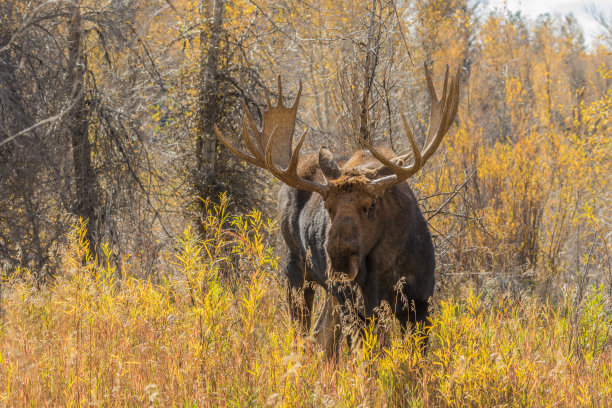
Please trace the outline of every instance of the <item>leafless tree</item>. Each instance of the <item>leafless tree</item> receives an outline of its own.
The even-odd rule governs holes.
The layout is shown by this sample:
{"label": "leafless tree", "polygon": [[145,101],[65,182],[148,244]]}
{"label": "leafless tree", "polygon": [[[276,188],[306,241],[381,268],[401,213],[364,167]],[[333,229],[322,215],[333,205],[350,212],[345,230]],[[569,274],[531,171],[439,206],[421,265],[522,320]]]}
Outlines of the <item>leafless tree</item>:
{"label": "leafless tree", "polygon": [[144,93],[143,84],[151,81],[155,68],[146,58],[146,52],[132,18],[140,4],[109,3],[104,6],[82,2],[24,2],[16,0],[0,4],[0,15],[4,22],[0,31],[0,154],[2,158],[0,166],[0,258],[10,265],[35,266],[37,270],[50,261],[52,253],[77,217],[88,220],[88,238],[92,252],[97,253],[103,241],[119,244],[125,231],[121,226],[125,213],[138,207],[137,203],[153,208],[145,180],[151,175],[144,137],[140,129],[140,120],[146,112],[142,109]]}

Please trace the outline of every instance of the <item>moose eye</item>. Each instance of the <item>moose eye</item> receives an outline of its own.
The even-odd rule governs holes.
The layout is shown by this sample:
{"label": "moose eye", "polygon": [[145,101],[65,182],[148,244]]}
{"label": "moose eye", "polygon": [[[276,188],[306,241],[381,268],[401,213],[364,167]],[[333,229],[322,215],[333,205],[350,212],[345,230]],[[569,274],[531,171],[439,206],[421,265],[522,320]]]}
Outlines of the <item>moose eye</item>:
{"label": "moose eye", "polygon": [[366,212],[369,217],[373,216],[376,206],[376,205],[377,204],[373,203],[368,206],[364,206],[362,210],[365,214]]}

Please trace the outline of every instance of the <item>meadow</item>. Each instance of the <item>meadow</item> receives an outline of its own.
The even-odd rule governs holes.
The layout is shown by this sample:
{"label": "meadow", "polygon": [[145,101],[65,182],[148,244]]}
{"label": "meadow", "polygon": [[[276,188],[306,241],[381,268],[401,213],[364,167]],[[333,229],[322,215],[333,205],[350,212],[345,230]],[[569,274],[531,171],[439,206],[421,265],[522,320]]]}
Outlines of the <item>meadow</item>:
{"label": "meadow", "polygon": [[[0,2],[0,407],[515,407],[612,407],[612,18],[592,7],[588,11],[599,25],[599,39],[587,43],[574,16],[542,14],[535,19],[478,1],[458,0],[386,1],[194,0],[69,1],[13,0]],[[309,131],[304,153],[326,146],[338,157],[364,147],[363,140],[401,155],[409,151],[408,127],[415,133],[418,146],[426,146],[430,104],[422,66],[431,70],[435,88],[441,90],[446,65],[460,74],[458,112],[444,140],[423,169],[408,180],[430,229],[436,252],[436,286],[431,305],[428,349],[422,349],[422,333],[403,334],[393,318],[368,322],[361,347],[352,352],[343,341],[338,358],[329,360],[313,339],[299,336],[290,320],[283,272],[286,250],[274,218],[279,180],[235,157],[215,137],[214,126],[239,146],[245,108],[259,125],[267,93],[277,103],[276,76],[281,76],[287,106],[301,93],[295,137]],[[315,311],[321,306],[324,293],[316,293]]]}
{"label": "meadow", "polygon": [[611,317],[604,286],[595,287],[577,303],[576,287],[568,287],[555,302],[526,292],[518,295],[496,289],[476,291],[470,287],[435,294],[428,352],[423,354],[415,335],[402,336],[391,320],[384,330],[371,324],[367,331],[362,349],[352,354],[344,345],[337,361],[328,361],[314,342],[296,336],[287,312],[284,284],[279,277],[278,255],[265,240],[275,226],[256,211],[243,216],[231,216],[223,205],[210,205],[205,225],[206,239],[198,240],[188,228],[177,240],[176,249],[166,260],[172,273],[146,279],[135,278],[128,263],[119,271],[108,260],[92,258],[85,240],[85,223],[75,225],[62,258],[61,274],[43,286],[28,269],[17,270],[3,281],[2,326],[0,341],[0,406],[197,406],[376,407],[393,406],[430,407],[453,406],[560,406],[575,407],[608,406],[612,396],[612,354],[610,346]]}

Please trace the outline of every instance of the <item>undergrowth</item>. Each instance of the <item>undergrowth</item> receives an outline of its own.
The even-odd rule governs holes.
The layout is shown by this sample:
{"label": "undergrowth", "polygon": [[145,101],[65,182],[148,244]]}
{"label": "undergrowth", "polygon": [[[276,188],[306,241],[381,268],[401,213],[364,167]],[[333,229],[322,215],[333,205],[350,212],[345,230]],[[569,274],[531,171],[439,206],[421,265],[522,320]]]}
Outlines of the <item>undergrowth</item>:
{"label": "undergrowth", "polygon": [[[313,341],[297,337],[287,312],[284,286],[279,277],[277,257],[263,237],[274,227],[255,211],[243,217],[230,217],[223,206],[209,206],[209,216],[205,221],[206,236],[197,240],[188,228],[177,241],[176,252],[169,261],[174,272],[154,282],[133,277],[128,261],[119,271],[109,260],[93,258],[88,251],[83,222],[73,228],[60,275],[38,288],[34,271],[19,269],[4,277],[0,342],[0,406],[206,406],[264,406],[309,407],[403,406],[426,407],[455,406],[606,406],[612,398],[611,315],[604,287],[595,287],[578,303],[574,291],[568,288],[564,302],[555,302],[534,296],[521,298],[478,293],[470,289],[461,295],[437,296],[431,321],[430,348],[424,356],[409,335],[404,338],[396,328],[381,342],[379,330],[371,326],[360,352],[351,354],[344,346],[338,362],[328,362]],[[110,248],[104,247],[104,257],[112,259]]]}

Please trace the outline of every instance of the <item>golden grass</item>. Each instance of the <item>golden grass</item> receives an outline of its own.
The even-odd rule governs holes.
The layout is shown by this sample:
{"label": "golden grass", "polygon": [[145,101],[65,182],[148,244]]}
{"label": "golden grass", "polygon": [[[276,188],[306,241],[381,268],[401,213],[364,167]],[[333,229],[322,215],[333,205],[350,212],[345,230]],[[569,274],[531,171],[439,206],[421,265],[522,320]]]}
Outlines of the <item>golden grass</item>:
{"label": "golden grass", "polygon": [[87,253],[83,223],[74,230],[64,257],[62,273],[51,283],[38,289],[30,271],[18,270],[4,281],[0,343],[0,406],[77,406],[284,406],[288,407],[477,406],[606,406],[612,399],[611,318],[601,289],[593,291],[577,310],[569,293],[564,304],[556,304],[531,298],[521,302],[500,296],[485,298],[469,290],[465,296],[438,301],[433,314],[429,353],[421,356],[410,335],[403,339],[395,327],[382,346],[378,340],[378,330],[369,331],[362,352],[350,355],[345,346],[337,364],[327,362],[314,343],[296,338],[290,323],[276,257],[262,237],[268,225],[257,212],[233,219],[231,231],[223,227],[231,221],[223,208],[212,206],[206,224],[207,236],[199,242],[187,230],[178,241],[171,274],[155,283],[130,276],[129,265],[119,272],[108,262],[93,260]]}

